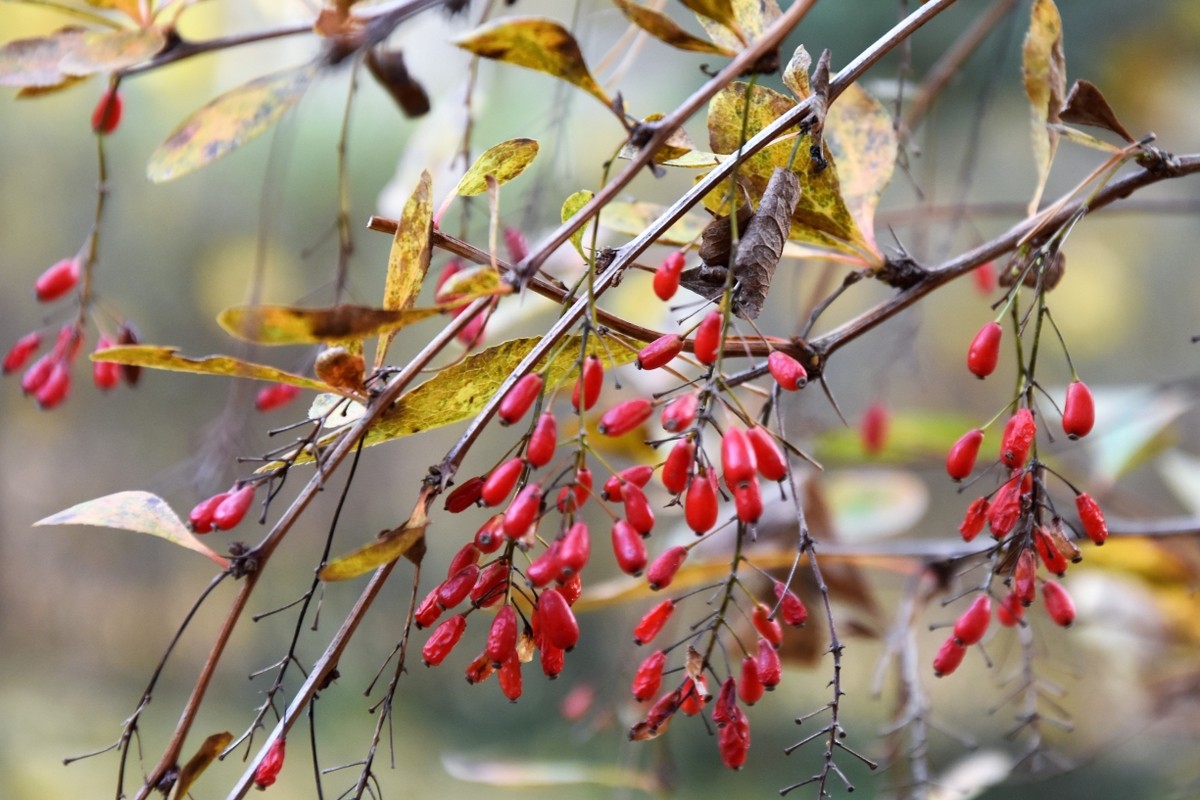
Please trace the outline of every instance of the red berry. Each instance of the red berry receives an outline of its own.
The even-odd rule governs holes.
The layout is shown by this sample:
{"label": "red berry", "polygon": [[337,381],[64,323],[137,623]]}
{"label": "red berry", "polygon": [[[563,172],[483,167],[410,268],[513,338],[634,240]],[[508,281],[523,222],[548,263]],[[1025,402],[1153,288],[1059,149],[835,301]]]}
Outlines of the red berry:
{"label": "red berry", "polygon": [[[95,386],[102,391],[106,391],[115,387],[120,382],[120,365],[114,362],[102,361],[93,361],[93,381]],[[105,337],[100,337],[97,342],[95,350],[99,351],[112,347],[112,342]]]}
{"label": "red berry", "polygon": [[782,450],[767,430],[761,426],[756,425],[746,430],[747,437],[755,454],[758,472],[764,477],[773,481],[781,481],[785,479],[788,473],[787,460]]}
{"label": "red berry", "polygon": [[300,392],[300,388],[289,384],[277,383],[260,389],[256,396],[255,403],[257,410],[265,412],[285,406],[297,397]]}
{"label": "red berry", "polygon": [[1012,627],[1018,624],[1024,614],[1025,609],[1020,600],[1015,593],[1009,592],[1004,598],[998,606],[996,615],[1001,624],[1007,627]]}
{"label": "red berry", "polygon": [[1074,381],[1068,387],[1063,410],[1062,422],[1064,431],[1070,439],[1075,440],[1088,434],[1094,425],[1095,417],[1094,399],[1088,386],[1081,381]]}
{"label": "red berry", "polygon": [[889,415],[886,407],[879,403],[875,403],[868,407],[860,423],[860,437],[864,451],[867,455],[875,455],[881,452],[886,444],[889,422]]}
{"label": "red berry", "polygon": [[981,593],[956,621],[953,630],[954,636],[961,645],[972,645],[978,643],[983,637],[989,626],[991,618],[991,601],[989,596]]}
{"label": "red berry", "polygon": [[670,253],[655,271],[653,281],[653,290],[660,300],[667,301],[673,297],[679,286],[681,273],[685,264],[685,255],[679,251]]}
{"label": "red berry", "polygon": [[435,666],[441,664],[460,639],[466,627],[467,621],[463,614],[457,614],[444,621],[431,633],[422,650],[423,661],[426,666]]}
{"label": "red berry", "polygon": [[974,468],[977,456],[985,434],[980,428],[969,431],[956,441],[948,453],[946,461],[946,471],[954,481],[961,481],[970,475]]}
{"label": "red berry", "polygon": [[469,594],[473,607],[490,607],[504,598],[509,581],[509,563],[502,559],[490,564],[481,571]]}
{"label": "red berry", "polygon": [[1087,493],[1080,493],[1075,499],[1078,514],[1085,532],[1095,545],[1103,545],[1109,535],[1105,519],[1099,506],[1093,498]]}
{"label": "red berry", "polygon": [[757,474],[757,461],[754,450],[744,429],[732,425],[725,431],[721,441],[721,460],[724,482],[731,487],[752,480]]}
{"label": "red berry", "polygon": [[570,651],[577,644],[579,636],[579,627],[574,615],[562,594],[555,588],[549,588],[541,593],[538,599],[536,611],[541,632],[548,642],[565,651]]}
{"label": "red berry", "polygon": [[37,332],[30,332],[16,341],[5,356],[3,362],[3,374],[9,374],[23,367],[28,360],[41,345],[41,335]]}
{"label": "red berry", "polygon": [[210,533],[213,529],[213,517],[216,510],[224,500],[228,497],[228,493],[220,493],[198,503],[189,514],[189,526],[194,533],[201,534]]}
{"label": "red berry", "polygon": [[676,574],[686,559],[688,554],[687,548],[683,546],[675,546],[661,553],[650,566],[647,572],[647,577],[650,588],[657,591],[670,585]]}
{"label": "red berry", "polygon": [[967,358],[968,369],[978,377],[982,379],[993,373],[998,363],[1001,341],[1003,330],[999,323],[993,321],[988,323],[977,333],[970,346]]}
{"label": "red berry", "polygon": [[523,261],[528,254],[528,243],[526,237],[519,229],[511,227],[505,227],[503,230],[503,237],[511,260],[514,264]]}
{"label": "red berry", "polygon": [[675,608],[674,600],[665,599],[645,614],[635,627],[633,632],[635,644],[640,645],[647,644],[655,638],[669,619]]}
{"label": "red berry", "polygon": [[718,749],[724,764],[731,769],[738,770],[743,767],[747,757],[750,744],[749,723],[744,713],[734,705],[730,713],[731,721],[718,729]]}
{"label": "red berry", "polygon": [[414,611],[414,619],[415,623],[418,628],[426,628],[433,624],[440,616],[443,610],[437,603],[437,598],[439,587],[436,587],[430,591]]}
{"label": "red berry", "polygon": [[779,654],[769,640],[761,637],[758,641],[756,656],[756,663],[758,678],[760,682],[766,690],[771,691],[781,681],[781,660]]}
{"label": "red berry", "polygon": [[503,514],[496,514],[491,517],[479,528],[474,537],[473,542],[482,553],[489,554],[497,551],[503,543]]}
{"label": "red berry", "polygon": [[538,418],[526,448],[526,460],[534,467],[541,467],[548,463],[552,458],[557,445],[557,425],[555,416],[550,412],[545,412]]}
{"label": "red berry", "polygon": [[695,445],[691,440],[685,439],[677,442],[672,448],[663,466],[661,477],[664,487],[673,495],[679,495],[686,487],[690,470],[695,454]]}
{"label": "red berry", "polygon": [[1012,575],[1012,592],[1023,606],[1030,607],[1036,596],[1036,559],[1032,550],[1024,548],[1019,556]]}
{"label": "red berry", "polygon": [[742,702],[751,706],[758,702],[763,696],[765,688],[759,678],[756,658],[747,655],[742,661],[741,670],[738,681],[738,695]]}
{"label": "red berry", "polygon": [[520,539],[533,523],[542,508],[542,487],[535,483],[531,483],[519,492],[508,506],[508,510],[504,512],[504,535],[511,539]]}
{"label": "red berry", "polygon": [[598,425],[599,432],[604,435],[612,437],[620,436],[633,430],[638,427],[650,417],[653,412],[653,403],[649,398],[639,397],[627,400],[611,408],[603,414]]}
{"label": "red berry", "polygon": [[64,326],[59,330],[53,350],[53,356],[67,361],[73,361],[77,356],[83,343],[83,333],[81,328],[72,323]]}
{"label": "red berry", "polygon": [[783,636],[782,626],[778,620],[770,617],[771,609],[760,603],[756,603],[751,615],[752,622],[759,634],[777,648],[781,645]]}
{"label": "red berry", "polygon": [[615,558],[620,569],[625,573],[632,576],[640,575],[647,562],[647,555],[641,535],[625,520],[621,519],[616,522],[612,529],[612,544]]}
{"label": "red berry", "polygon": [[589,497],[593,484],[593,479],[591,471],[585,467],[577,470],[572,485],[561,488],[557,501],[557,507],[560,513],[572,513],[581,509]]}
{"label": "red berry", "polygon": [[646,537],[652,532],[655,521],[655,516],[641,488],[630,482],[623,488],[623,500],[626,519],[639,534]]}
{"label": "red berry", "polygon": [[231,492],[222,503],[218,505],[213,514],[212,520],[215,528],[222,531],[231,529],[240,523],[253,502],[256,486],[252,484],[247,484]]}
{"label": "red berry", "polygon": [[937,677],[941,677],[951,674],[959,667],[966,653],[966,647],[957,641],[955,637],[951,636],[943,644],[934,658],[933,665],[934,672]]}
{"label": "red berry", "polygon": [[256,769],[252,779],[257,789],[264,790],[274,784],[283,766],[285,758],[285,741],[282,737],[274,740]]}
{"label": "red berry", "polygon": [[684,679],[679,689],[681,698],[680,711],[689,716],[696,716],[702,711],[710,697],[708,693],[705,679],[702,675],[694,679],[690,676]]}
{"label": "red berry", "polygon": [[523,686],[520,661],[515,652],[500,667],[497,674],[499,684],[503,693],[510,701],[515,703],[522,694]]}
{"label": "red berry", "polygon": [[648,370],[657,369],[667,364],[682,352],[683,346],[683,338],[675,333],[662,336],[648,344],[639,351],[636,361],[637,369]]}
{"label": "red berry", "polygon": [[573,606],[576,601],[581,597],[583,590],[582,581],[579,573],[576,572],[565,580],[560,579],[559,591],[563,596],[569,606]]}
{"label": "red berry", "polygon": [[1056,582],[1048,579],[1043,583],[1042,592],[1047,612],[1051,619],[1057,624],[1063,627],[1068,627],[1074,622],[1076,615],[1076,609],[1073,601],[1066,589]]}
{"label": "red berry", "polygon": [[1002,463],[1011,468],[1017,468],[1023,465],[1027,458],[1036,434],[1036,425],[1031,411],[1027,408],[1021,408],[1012,416],[1006,424],[1002,438],[1000,456]]}
{"label": "red berry", "polygon": [[718,495],[715,472],[710,468],[704,468],[690,479],[685,500],[685,518],[689,527],[697,534],[705,534],[714,527],[718,518]]}
{"label": "red berry", "polygon": [[720,310],[713,310],[706,315],[696,330],[694,340],[694,353],[698,361],[706,365],[711,365],[715,363],[719,355],[722,342],[722,331],[724,316]]}
{"label": "red berry", "polygon": [[480,571],[479,567],[472,563],[461,569],[454,575],[442,582],[438,588],[436,602],[442,609],[447,610],[455,607],[465,599],[476,584]]}
{"label": "red berry", "polygon": [[525,465],[521,458],[516,457],[510,459],[499,466],[486,476],[481,488],[480,498],[486,506],[497,506],[509,496],[521,475]]}
{"label": "red berry", "polygon": [[804,625],[808,617],[808,611],[801,599],[781,582],[774,582],[774,593],[779,602],[779,617],[787,624],[796,627]]}
{"label": "red berry", "polygon": [[70,388],[70,364],[64,359],[54,361],[44,382],[36,389],[35,398],[41,408],[47,410],[57,407],[65,400]]}
{"label": "red berry", "polygon": [[112,134],[118,127],[121,119],[123,103],[119,92],[114,88],[110,87],[102,95],[94,109],[91,116],[91,127],[96,134],[106,135]]}
{"label": "red berry", "polygon": [[780,351],[772,351],[768,356],[768,370],[779,386],[786,391],[796,391],[805,387],[808,378],[807,371],[801,363],[791,356]]}
{"label": "red berry", "polygon": [[565,651],[561,648],[555,646],[548,642],[543,642],[540,647],[541,655],[540,660],[543,672],[549,679],[555,679],[561,672],[565,663]]}
{"label": "red berry", "polygon": [[466,678],[468,683],[473,685],[484,681],[494,672],[494,667],[486,653],[482,653],[466,667]]}
{"label": "red berry", "polygon": [[995,538],[1000,539],[1007,535],[1017,523],[1021,513],[1022,481],[1021,476],[1016,476],[1004,484],[995,494],[993,500],[986,510],[986,518]]}
{"label": "red berry", "polygon": [[761,517],[763,510],[763,504],[760,487],[758,480],[755,476],[749,480],[732,487],[735,504],[735,512],[739,520],[744,523],[749,524],[756,522]]}
{"label": "red berry", "polygon": [[679,397],[668,403],[664,408],[661,415],[661,426],[670,433],[679,433],[691,427],[695,421],[699,402],[699,396],[693,392]]}
{"label": "red berry", "polygon": [[520,420],[533,404],[543,388],[544,381],[541,375],[537,373],[531,373],[524,376],[513,385],[500,403],[497,414],[502,425],[512,424]]}
{"label": "red berry", "polygon": [[558,559],[562,571],[567,577],[579,573],[586,565],[590,557],[590,537],[587,524],[583,522],[576,522],[567,531],[560,541],[558,552]]}
{"label": "red berry", "polygon": [[624,470],[611,477],[605,482],[602,492],[602,497],[609,501],[620,501],[624,499],[623,487],[629,483],[638,487],[645,487],[648,483],[653,474],[653,467],[646,465],[635,465]]}
{"label": "red berry", "polygon": [[58,360],[48,353],[38,358],[25,372],[22,377],[21,384],[22,391],[27,395],[35,393],[45,384]]}
{"label": "red berry", "polygon": [[652,652],[640,665],[632,682],[632,692],[634,697],[638,702],[642,702],[656,694],[661,686],[663,670],[668,656],[663,650]]}
{"label": "red berry", "polygon": [[970,542],[981,532],[988,517],[989,505],[987,497],[979,497],[969,505],[963,520],[959,528],[960,533],[964,541]]}
{"label": "red berry", "polygon": [[515,652],[518,636],[518,626],[516,610],[512,605],[505,605],[497,614],[490,629],[485,650],[485,654],[494,666],[499,666]]}
{"label": "red berry", "polygon": [[572,397],[572,404],[575,409],[580,410],[580,392],[583,396],[583,410],[590,410],[596,403],[602,390],[604,373],[603,363],[597,355],[589,355],[584,359],[581,369],[581,377],[576,383]]}
{"label": "red berry", "polygon": [[482,493],[483,481],[482,477],[474,476],[453,489],[447,496],[444,505],[445,510],[454,514],[460,513],[479,502]]}
{"label": "red berry", "polygon": [[998,278],[994,262],[988,260],[972,271],[973,280],[976,288],[983,295],[989,295],[997,288],[998,282]]}
{"label": "red berry", "polygon": [[59,298],[72,290],[77,284],[80,276],[81,266],[77,258],[73,257],[61,260],[50,267],[39,276],[35,283],[35,291],[37,298],[40,302],[49,302]]}
{"label": "red berry", "polygon": [[1045,527],[1037,527],[1033,533],[1033,540],[1038,557],[1049,572],[1061,577],[1066,571],[1069,565],[1068,561],[1055,545],[1051,539]]}

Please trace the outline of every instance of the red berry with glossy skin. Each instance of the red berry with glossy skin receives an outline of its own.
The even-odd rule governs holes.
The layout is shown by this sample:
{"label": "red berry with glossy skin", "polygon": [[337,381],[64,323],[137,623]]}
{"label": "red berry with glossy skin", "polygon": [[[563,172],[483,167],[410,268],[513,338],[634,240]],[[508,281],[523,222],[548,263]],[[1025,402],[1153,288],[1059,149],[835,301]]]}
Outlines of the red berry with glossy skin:
{"label": "red berry with glossy skin", "polygon": [[31,332],[18,339],[6,354],[3,361],[3,373],[8,374],[22,368],[28,360],[41,345],[41,335],[36,332]]}
{"label": "red berry with glossy skin", "polygon": [[626,519],[642,536],[648,536],[653,529],[655,518],[654,514],[644,493],[640,487],[633,483],[628,483],[623,490],[623,500]]}
{"label": "red berry with glossy skin", "polygon": [[639,397],[627,400],[611,408],[602,415],[598,425],[599,432],[604,435],[612,437],[617,437],[625,434],[637,428],[653,414],[653,403],[649,398]]}
{"label": "red berry with glossy skin", "polygon": [[659,649],[643,660],[635,674],[631,687],[634,698],[639,702],[643,702],[656,694],[661,687],[663,671],[667,658],[667,654]]}
{"label": "red berry with glossy skin", "polygon": [[69,392],[71,376],[69,363],[62,359],[54,361],[44,382],[36,389],[35,398],[40,408],[47,410],[57,407],[65,400]]}
{"label": "red berry with glossy skin", "polygon": [[759,634],[777,648],[781,645],[783,636],[782,626],[778,620],[770,617],[771,609],[760,603],[756,603],[751,615],[752,622]]}
{"label": "red berry with glossy skin", "polygon": [[601,359],[595,355],[588,355],[583,361],[580,379],[576,382],[572,397],[572,405],[575,409],[580,410],[580,397],[582,394],[583,410],[590,410],[598,400],[603,386],[604,369]]}
{"label": "red berry with glossy skin", "polygon": [[469,566],[477,564],[481,553],[480,549],[472,541],[465,544],[457,551],[450,561],[446,573],[447,578],[454,576],[463,569]]}
{"label": "red berry with glossy skin", "polygon": [[1018,624],[1024,615],[1025,609],[1020,600],[1015,593],[1009,591],[998,606],[996,615],[1001,624],[1007,627],[1012,627]]}
{"label": "red berry with glossy skin", "polygon": [[499,404],[497,414],[502,425],[510,425],[520,420],[531,407],[543,388],[544,381],[541,375],[537,373],[531,373],[524,376],[513,385]]}
{"label": "red berry with glossy skin", "polygon": [[460,639],[466,627],[467,621],[465,615],[457,614],[442,622],[430,635],[422,649],[423,662],[427,666],[435,666],[441,664]]}
{"label": "red berry with glossy skin", "polygon": [[537,558],[533,560],[525,570],[525,576],[530,585],[536,588],[540,588],[548,585],[559,577],[562,571],[562,566],[558,559],[558,552],[557,541]]}
{"label": "red berry with glossy skin", "polygon": [[763,513],[763,503],[759,481],[754,477],[747,481],[737,484],[732,488],[735,504],[735,512],[738,518],[742,523],[749,524],[756,523]]}
{"label": "red berry with glossy skin", "polygon": [[555,416],[550,412],[546,412],[539,417],[530,436],[525,455],[527,461],[534,467],[541,467],[550,462],[557,446],[557,424]]}
{"label": "red berry with glossy skin", "polygon": [[524,469],[524,461],[520,458],[512,458],[500,465],[487,475],[480,490],[480,498],[486,506],[497,506],[507,498],[514,488]]}
{"label": "red berry with glossy skin", "polygon": [[662,468],[661,479],[664,486],[672,495],[678,495],[686,488],[689,476],[689,472],[695,455],[695,446],[693,441],[684,439],[677,442],[672,448]]}
{"label": "red berry with glossy skin", "polygon": [[568,530],[560,541],[558,552],[558,559],[563,576],[569,577],[581,571],[586,565],[590,557],[590,536],[587,524],[583,522],[576,522]]}
{"label": "red berry with glossy skin", "polygon": [[619,568],[625,573],[632,576],[640,575],[647,563],[647,554],[641,535],[626,520],[621,519],[614,524],[612,530],[612,544],[615,558]]}
{"label": "red berry with glossy skin", "polygon": [[509,506],[505,513],[503,528],[506,535],[511,539],[517,539],[526,533],[537,517],[541,509],[542,493],[540,485],[536,484],[530,484],[523,488]]}
{"label": "red berry with glossy skin", "polygon": [[756,656],[756,664],[759,681],[767,691],[771,691],[777,686],[781,679],[781,660],[779,654],[769,640],[761,637],[758,641]]}
{"label": "red berry with glossy skin", "polygon": [[719,310],[713,310],[706,315],[696,330],[694,340],[694,355],[702,364],[711,365],[715,363],[720,353],[722,341],[723,313]]}
{"label": "red berry with glossy skin", "polygon": [[577,572],[565,580],[560,577],[559,590],[569,606],[573,606],[582,595],[583,589],[581,575]]}
{"label": "red berry with glossy skin", "polygon": [[77,258],[73,257],[61,260],[50,267],[39,276],[34,286],[37,299],[41,302],[49,302],[57,299],[74,289],[78,282],[82,266]]}
{"label": "red berry with glossy skin", "polygon": [[935,676],[940,678],[952,673],[961,665],[967,649],[952,636],[945,641],[934,658],[933,665]]}
{"label": "red berry with glossy skin", "polygon": [[483,479],[476,475],[456,487],[448,494],[444,503],[444,509],[450,513],[457,514],[462,512],[479,502],[482,493]]}
{"label": "red berry with glossy skin", "polygon": [[480,607],[490,607],[504,598],[509,581],[509,562],[502,560],[498,560],[486,566],[480,573],[474,586],[469,594],[473,606]]}
{"label": "red berry with glossy skin", "polygon": [[1098,546],[1103,545],[1109,535],[1105,518],[1099,506],[1093,498],[1087,493],[1080,493],[1075,499],[1078,514],[1085,532],[1091,541]]}
{"label": "red berry with glossy skin", "polygon": [[502,691],[509,700],[514,703],[520,698],[523,688],[520,660],[514,652],[501,666],[497,672],[498,681]]}
{"label": "red berry with glossy skin", "polygon": [[881,452],[886,445],[889,422],[889,415],[886,407],[879,403],[874,403],[866,410],[860,424],[860,438],[865,453],[869,455],[875,455]]}
{"label": "red berry with glossy skin", "polygon": [[806,369],[798,360],[780,351],[772,351],[768,356],[768,370],[778,385],[786,391],[798,391],[806,386],[808,377]]}
{"label": "red berry with glossy skin", "polygon": [[808,611],[801,599],[781,582],[775,582],[774,587],[774,593],[779,603],[779,617],[785,623],[794,627],[799,627],[804,625],[808,617]]}
{"label": "red berry with glossy skin", "polygon": [[744,713],[735,706],[731,709],[729,723],[718,729],[718,749],[724,764],[730,769],[739,770],[744,766],[747,757],[750,744],[749,722]]}
{"label": "red berry with glossy skin", "polygon": [[1036,596],[1036,559],[1032,550],[1026,549],[1021,551],[1012,574],[1012,592],[1023,606],[1027,607],[1032,604]]}
{"label": "red berry with glossy skin", "polygon": [[669,334],[661,337],[648,344],[640,350],[635,363],[638,369],[645,370],[653,370],[665,366],[682,352],[683,346],[683,338],[676,334]]}
{"label": "red berry with glossy skin", "polygon": [[757,471],[757,458],[744,429],[732,425],[725,431],[721,441],[721,461],[724,481],[731,487],[755,478]]}
{"label": "red berry with glossy skin", "polygon": [[253,502],[256,488],[254,484],[247,484],[229,494],[224,501],[218,505],[213,514],[212,521],[215,528],[222,531],[231,529],[241,522]]}
{"label": "red berry with glossy skin", "polygon": [[285,742],[284,738],[278,738],[271,745],[256,769],[253,776],[253,782],[258,789],[264,790],[275,783],[284,763],[285,757]]}
{"label": "red berry with glossy skin", "polygon": [[270,411],[285,406],[295,399],[300,394],[300,388],[289,384],[278,383],[260,389],[256,395],[255,404],[257,410],[263,412]]}
{"label": "red berry with glossy skin", "polygon": [[496,552],[504,542],[503,527],[504,514],[495,514],[486,521],[477,531],[473,539],[474,543],[481,553],[488,554]]}
{"label": "red berry with glossy skin", "polygon": [[657,297],[665,302],[671,299],[679,288],[680,276],[685,264],[685,255],[678,250],[668,255],[656,270],[653,279],[653,289]]}
{"label": "red berry with glossy skin", "polygon": [[647,644],[657,636],[671,616],[675,608],[674,600],[668,599],[661,602],[645,614],[635,627],[633,632],[635,644],[640,645]]}
{"label": "red berry with glossy skin", "polygon": [[766,429],[761,426],[756,425],[746,430],[747,438],[755,454],[758,472],[765,478],[774,481],[781,481],[786,478],[788,471],[787,462],[783,452],[775,440]]}
{"label": "red berry with glossy skin", "polygon": [[123,105],[120,93],[115,89],[110,87],[103,94],[97,103],[91,115],[91,127],[96,134],[106,135],[112,134],[118,127],[121,120]]}
{"label": "red berry with glossy skin", "polygon": [[602,492],[603,499],[610,501],[620,501],[624,499],[623,487],[628,484],[632,484],[638,487],[645,487],[653,475],[654,467],[647,465],[637,465],[625,469],[610,478],[605,482]]}
{"label": "red berry with glossy skin", "polygon": [[948,453],[946,461],[946,469],[949,476],[956,481],[961,481],[970,475],[974,468],[980,447],[984,437],[984,433],[980,428],[969,431],[956,441]]}
{"label": "red berry with glossy skin", "polygon": [[1070,627],[1076,617],[1076,611],[1074,603],[1066,589],[1056,582],[1051,580],[1043,582],[1042,591],[1043,600],[1048,614],[1055,623],[1063,627]]}
{"label": "red berry with glossy skin", "polygon": [[986,522],[989,508],[989,503],[986,497],[979,497],[969,505],[959,529],[961,535],[964,541],[970,542],[981,532]]}
{"label": "red berry with glossy skin", "polygon": [[485,650],[485,654],[494,666],[498,667],[515,652],[519,632],[517,614],[515,608],[511,605],[505,605],[497,614],[490,628]]}
{"label": "red berry with glossy skin", "polygon": [[228,497],[228,493],[220,493],[198,503],[189,514],[189,526],[194,533],[201,534],[209,533],[214,529],[213,522],[213,516],[218,506]]}
{"label": "red berry with glossy skin", "polygon": [[1011,531],[1019,519],[1021,510],[1022,482],[1021,476],[1016,476],[1005,483],[996,493],[986,512],[987,520],[995,539],[1001,539]]}
{"label": "red berry with glossy skin", "polygon": [[675,546],[661,553],[650,566],[647,572],[647,577],[650,589],[657,591],[670,585],[678,571],[686,559],[688,554],[687,548],[683,546]]}
{"label": "red berry with glossy skin", "polygon": [[577,470],[572,485],[561,487],[556,503],[558,511],[564,514],[576,512],[583,507],[590,495],[590,491],[593,485],[593,479],[591,471],[585,467]]}
{"label": "red berry with glossy skin", "polygon": [[685,518],[688,525],[698,535],[706,533],[715,526],[719,514],[717,486],[715,472],[710,468],[705,468],[690,479],[685,500]]}
{"label": "red berry with glossy skin", "polygon": [[670,433],[680,433],[691,427],[695,421],[698,409],[699,398],[697,394],[691,393],[678,397],[667,404],[664,408],[661,415],[661,426]]}
{"label": "red berry with glossy skin", "polygon": [[565,651],[570,651],[577,644],[579,636],[578,622],[562,594],[554,587],[542,592],[538,599],[536,611],[540,625],[540,630],[546,641]]}
{"label": "red berry with glossy skin", "polygon": [[437,603],[442,609],[447,610],[455,607],[467,597],[476,584],[480,571],[478,566],[473,563],[462,568],[455,574],[447,579],[438,587],[437,598]]}
{"label": "red berry with glossy skin", "polygon": [[1012,416],[1006,424],[1002,438],[1000,454],[1000,459],[1002,463],[1011,468],[1018,468],[1025,463],[1036,435],[1036,425],[1031,411],[1027,408],[1021,408]]}
{"label": "red berry with glossy skin", "polygon": [[989,626],[991,618],[991,601],[989,596],[981,593],[960,616],[955,623],[953,630],[954,637],[963,645],[970,645],[978,643],[984,636]]}
{"label": "red berry with glossy skin", "polygon": [[1094,426],[1095,416],[1094,398],[1088,386],[1081,381],[1074,381],[1068,387],[1062,415],[1063,430],[1070,439],[1075,440],[1088,434]]}
{"label": "red berry with glossy skin", "polygon": [[414,613],[414,619],[416,626],[420,629],[428,627],[434,623],[440,616],[443,610],[437,603],[438,586],[431,590],[417,607]]}
{"label": "red berry with glossy skin", "polygon": [[738,682],[738,697],[747,705],[752,706],[760,700],[765,692],[765,688],[759,679],[758,674],[757,660],[751,656],[746,656],[742,662]]}
{"label": "red berry with glossy skin", "polygon": [[977,333],[970,346],[967,358],[968,369],[978,377],[982,379],[993,373],[998,364],[1000,348],[1003,330],[999,323],[993,321],[988,323]]}

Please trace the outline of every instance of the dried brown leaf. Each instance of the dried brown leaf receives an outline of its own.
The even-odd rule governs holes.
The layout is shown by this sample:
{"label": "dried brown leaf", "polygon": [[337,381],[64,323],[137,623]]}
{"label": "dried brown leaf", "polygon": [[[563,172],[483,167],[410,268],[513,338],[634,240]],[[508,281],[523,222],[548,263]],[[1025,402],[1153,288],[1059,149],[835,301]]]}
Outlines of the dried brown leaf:
{"label": "dried brown leaf", "polygon": [[776,168],[765,190],[759,207],[748,224],[744,235],[740,238],[734,263],[734,275],[738,288],[733,304],[734,314],[746,319],[756,319],[760,314],[789,233],[791,217],[800,198],[801,190],[799,178],[791,170]]}
{"label": "dried brown leaf", "polygon": [[1088,125],[1108,130],[1123,138],[1127,142],[1132,143],[1136,140],[1121,123],[1100,90],[1093,84],[1085,80],[1077,80],[1072,86],[1059,114],[1059,119],[1067,123]]}

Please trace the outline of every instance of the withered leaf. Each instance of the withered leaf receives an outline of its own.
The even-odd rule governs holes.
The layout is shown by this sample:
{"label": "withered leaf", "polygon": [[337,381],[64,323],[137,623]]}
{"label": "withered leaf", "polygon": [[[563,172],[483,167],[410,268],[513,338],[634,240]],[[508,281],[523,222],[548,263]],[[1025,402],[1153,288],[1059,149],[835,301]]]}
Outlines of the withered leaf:
{"label": "withered leaf", "polygon": [[[705,264],[712,266],[728,266],[732,252],[733,215],[725,215],[716,218],[706,225],[701,235],[701,242],[698,253]],[[738,204],[736,219],[739,238],[745,232],[754,212],[748,201]]]}
{"label": "withered leaf", "polygon": [[1058,133],[1047,127],[1047,123],[1056,123],[1066,94],[1065,59],[1063,51],[1063,33],[1061,17],[1053,0],[1035,0],[1031,13],[1030,24],[1023,48],[1022,72],[1025,88],[1031,104],[1033,146],[1038,176],[1037,185],[1029,206],[1030,213],[1036,211],[1042,195],[1058,142]]}
{"label": "withered leaf", "polygon": [[1074,124],[1080,124],[1103,128],[1117,134],[1130,143],[1136,140],[1121,123],[1101,92],[1095,85],[1085,80],[1077,80],[1072,86],[1059,114],[1059,119]]}
{"label": "withered leaf", "polygon": [[733,305],[733,312],[744,319],[756,319],[760,314],[791,226],[791,218],[799,200],[801,191],[799,178],[789,170],[777,167],[769,180],[758,209],[752,218],[739,242],[734,264],[734,276],[739,286]]}
{"label": "withered leaf", "polygon": [[378,48],[368,52],[365,59],[369,72],[388,93],[407,117],[412,118],[422,116],[430,111],[431,105],[428,95],[421,83],[409,73],[401,50],[389,50]]}
{"label": "withered leaf", "polygon": [[649,8],[628,0],[613,0],[624,15],[635,25],[661,41],[680,50],[718,55],[730,57],[737,54],[735,50],[694,36],[682,28],[668,16],[659,11]]}

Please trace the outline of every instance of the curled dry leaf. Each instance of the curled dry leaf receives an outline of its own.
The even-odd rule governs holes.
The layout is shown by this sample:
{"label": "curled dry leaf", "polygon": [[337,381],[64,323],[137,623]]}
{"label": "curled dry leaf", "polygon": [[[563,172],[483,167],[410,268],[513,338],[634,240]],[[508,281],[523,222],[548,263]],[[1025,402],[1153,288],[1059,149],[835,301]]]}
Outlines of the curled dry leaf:
{"label": "curled dry leaf", "polygon": [[1066,72],[1061,18],[1053,0],[1035,0],[1031,13],[1030,26],[1024,43],[1022,69],[1025,88],[1031,103],[1033,146],[1038,177],[1037,185],[1029,206],[1030,214],[1037,210],[1058,142],[1058,133],[1046,125],[1059,122],[1059,112],[1066,95]]}
{"label": "curled dry leaf", "polygon": [[409,73],[402,51],[379,48],[367,52],[365,62],[371,75],[386,90],[406,116],[411,118],[423,116],[430,110],[431,106],[428,95],[422,84]]}
{"label": "curled dry leaf", "polygon": [[683,29],[668,16],[659,11],[643,6],[630,0],[614,0],[620,11],[635,25],[661,41],[680,50],[712,54],[729,57],[736,55],[736,50],[695,36]]}
{"label": "curled dry leaf", "polygon": [[767,186],[758,209],[748,224],[745,234],[739,241],[734,266],[734,276],[739,287],[733,303],[733,312],[742,318],[755,319],[760,314],[790,229],[790,221],[801,194],[799,178],[791,171],[777,167]]}
{"label": "curled dry leaf", "polygon": [[1099,127],[1117,134],[1127,142],[1132,143],[1136,140],[1121,123],[1101,92],[1094,84],[1084,80],[1077,80],[1072,86],[1058,116],[1064,122]]}

